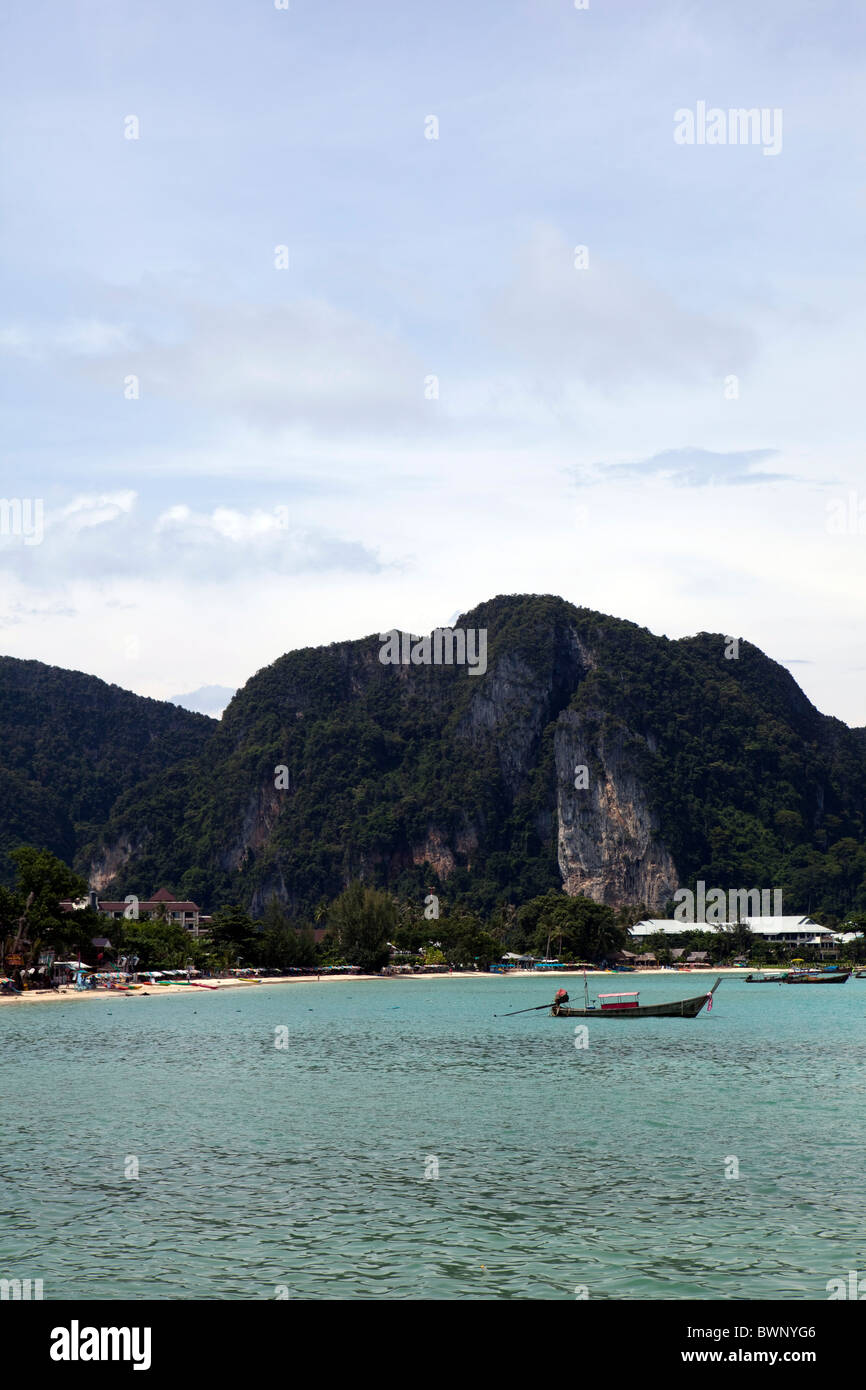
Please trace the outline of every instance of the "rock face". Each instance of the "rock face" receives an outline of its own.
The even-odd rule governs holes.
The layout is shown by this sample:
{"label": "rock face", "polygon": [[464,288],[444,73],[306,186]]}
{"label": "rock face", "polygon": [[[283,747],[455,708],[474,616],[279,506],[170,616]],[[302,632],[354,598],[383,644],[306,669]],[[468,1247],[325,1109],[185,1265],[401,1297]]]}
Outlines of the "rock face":
{"label": "rock face", "polygon": [[[238,900],[258,910],[273,893],[297,913],[307,913],[358,876],[410,899],[434,890],[482,911],[503,900],[518,903],[558,887],[612,906],[642,903],[656,913],[699,871],[710,881],[731,882],[739,853],[746,861],[741,882],[754,880],[753,842],[761,834],[773,865],[780,847],[764,823],[784,808],[783,824],[818,827],[826,811],[857,834],[866,804],[866,753],[862,736],[815,712],[787,672],[744,643],[738,663],[724,661],[724,639],[705,634],[676,643],[554,598],[523,596],[483,603],[457,625],[488,630],[488,670],[475,678],[463,668],[381,664],[378,637],[291,653],[256,674],[235,697],[198,760],[144,785],[118,805],[88,864],[101,882],[116,863],[115,892],[138,879],[171,883],[208,907]],[[762,792],[774,767],[787,769],[783,794]],[[289,767],[290,789],[275,790],[273,775],[277,763]],[[806,749],[802,770],[791,761],[793,747]]]}
{"label": "rock face", "polygon": [[[481,604],[457,626],[487,630],[488,671],[473,677],[465,667],[381,663],[378,636],[290,653],[252,676],[217,722],[33,663],[0,662],[0,746],[12,750],[0,772],[0,802],[9,841],[56,845],[103,893],[146,895],[162,883],[208,909],[237,902],[259,911],[273,893],[298,914],[310,915],[356,876],[418,902],[431,890],[481,912],[559,888],[615,906],[640,904],[659,914],[677,889],[699,877],[723,887],[784,887],[791,909],[809,910],[820,856],[836,840],[842,848],[826,874],[847,911],[863,874],[848,843],[866,841],[866,736],[816,712],[785,670],[743,641],[738,661],[724,660],[725,638],[708,634],[675,642],[549,596],[509,596]],[[796,874],[808,872],[799,901]],[[773,877],[788,862],[790,880]]]}
{"label": "rock face", "polygon": [[[596,663],[591,649],[571,631],[548,679],[542,679],[529,663],[507,653],[490,670],[490,678],[475,694],[458,732],[470,742],[495,741],[501,775],[510,795],[515,798],[535,765],[544,729],[553,722],[555,777],[550,804],[541,814],[542,827],[555,826],[557,863],[563,889],[570,895],[582,894],[612,906],[643,903],[660,910],[680,884],[671,852],[663,842],[638,766],[639,741],[622,729],[613,734],[600,732],[598,717],[583,718],[569,708],[559,709],[565,698],[571,698]],[[438,831],[429,834],[427,843],[436,847],[425,856],[444,880],[456,863]],[[574,776],[578,767],[586,768],[586,778]]]}
{"label": "rock face", "polygon": [[442,881],[446,880],[456,866],[456,861],[453,853],[445,842],[442,831],[433,827],[428,833],[423,843],[413,848],[412,861],[414,865],[428,865]]}
{"label": "rock face", "polygon": [[225,850],[222,857],[222,867],[228,871],[240,870],[251,855],[263,847],[274,829],[285,804],[280,793],[271,782],[256,787],[243,809],[237,829],[237,836]]}
{"label": "rock face", "polygon": [[88,880],[91,888],[102,893],[109,884],[115,881],[120,881],[127,865],[133,856],[133,846],[126,837],[120,837],[110,843],[105,843],[100,852],[90,862],[88,870]]}
{"label": "rock face", "polygon": [[664,843],[623,732],[610,736],[600,735],[570,710],[559,716],[555,737],[557,784],[557,859],[565,891],[571,895],[581,894],[613,906],[641,903],[660,909],[672,897],[680,881],[670,852]]}

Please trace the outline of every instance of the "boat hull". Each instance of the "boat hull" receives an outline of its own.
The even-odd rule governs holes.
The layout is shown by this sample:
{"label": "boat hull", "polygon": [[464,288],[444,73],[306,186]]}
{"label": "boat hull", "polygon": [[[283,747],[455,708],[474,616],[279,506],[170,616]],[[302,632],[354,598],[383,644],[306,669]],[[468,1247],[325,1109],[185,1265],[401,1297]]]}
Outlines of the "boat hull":
{"label": "boat hull", "polygon": [[838,984],[845,983],[849,977],[850,972],[839,972],[826,976],[790,976],[786,977],[785,982],[791,984]]}
{"label": "boat hull", "polygon": [[710,995],[708,991],[700,996],[673,1002],[619,1009],[579,1009],[566,1006],[553,1006],[550,1016],[572,1018],[611,1019],[627,1019],[658,1017],[678,1017],[695,1018],[705,1006]]}

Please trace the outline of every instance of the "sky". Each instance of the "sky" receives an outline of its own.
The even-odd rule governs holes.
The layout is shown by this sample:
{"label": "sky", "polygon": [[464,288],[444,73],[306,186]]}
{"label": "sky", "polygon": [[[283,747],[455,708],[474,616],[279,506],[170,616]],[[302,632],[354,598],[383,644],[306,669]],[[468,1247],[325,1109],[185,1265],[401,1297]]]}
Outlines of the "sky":
{"label": "sky", "polygon": [[[821,711],[866,726],[866,474],[864,456],[865,20],[849,0],[589,0],[357,1],[191,0],[31,0],[3,16],[0,50],[0,652],[81,670],[158,699],[210,685],[233,689],[288,650],[400,628],[422,634],[498,593],[552,593],[675,638],[707,630],[748,639],[787,667]],[[750,141],[727,112],[763,111]]]}

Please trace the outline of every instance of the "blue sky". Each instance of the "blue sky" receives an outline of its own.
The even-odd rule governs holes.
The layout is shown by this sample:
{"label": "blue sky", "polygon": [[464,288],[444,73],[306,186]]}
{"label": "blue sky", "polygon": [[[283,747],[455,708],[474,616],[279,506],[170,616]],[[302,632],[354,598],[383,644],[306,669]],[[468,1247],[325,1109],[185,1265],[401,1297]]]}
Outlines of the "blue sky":
{"label": "blue sky", "polygon": [[[0,650],[84,670],[160,698],[208,684],[235,686],[287,649],[401,626],[420,633],[497,592],[552,592],[674,636],[707,629],[746,637],[786,664],[821,710],[866,725],[866,509],[862,416],[866,98],[862,17],[847,3],[657,3],[545,0],[463,3],[232,3],[31,3],[3,19],[0,100],[2,188],[2,498],[44,498],[43,542],[0,533]],[[675,144],[674,113],[706,106],[781,111],[782,146]],[[275,268],[275,246],[288,246],[289,269]],[[129,376],[138,378],[139,399],[124,398]]]}

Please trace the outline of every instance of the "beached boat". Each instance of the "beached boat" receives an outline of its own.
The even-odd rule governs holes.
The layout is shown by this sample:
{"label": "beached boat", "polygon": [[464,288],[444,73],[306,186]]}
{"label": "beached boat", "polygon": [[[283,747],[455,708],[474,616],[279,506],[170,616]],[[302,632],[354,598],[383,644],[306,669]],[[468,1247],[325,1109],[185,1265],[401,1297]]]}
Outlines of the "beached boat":
{"label": "beached boat", "polygon": [[551,1008],[551,1016],[573,1018],[599,1018],[696,1017],[707,1004],[710,1008],[713,995],[721,982],[722,977],[718,977],[711,989],[698,996],[671,1002],[645,1005],[639,1004],[639,991],[603,994],[598,996],[598,1007],[589,1006],[579,1010],[555,1001]]}

